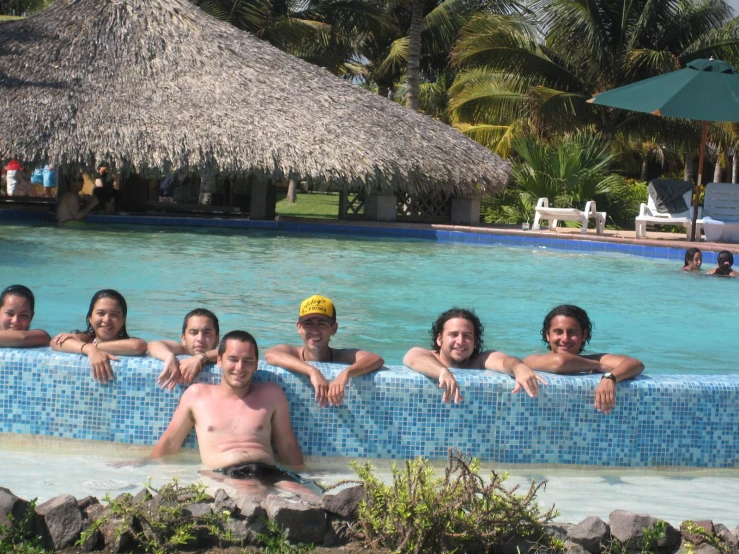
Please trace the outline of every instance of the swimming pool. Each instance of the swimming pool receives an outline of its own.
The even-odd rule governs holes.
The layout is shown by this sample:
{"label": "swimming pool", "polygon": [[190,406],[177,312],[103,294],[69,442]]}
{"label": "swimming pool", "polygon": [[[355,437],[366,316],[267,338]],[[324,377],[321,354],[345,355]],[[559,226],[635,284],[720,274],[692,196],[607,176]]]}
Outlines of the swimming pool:
{"label": "swimming pool", "polygon": [[3,248],[0,284],[22,283],[30,287],[37,296],[35,325],[53,334],[83,326],[86,309],[93,292],[103,287],[121,290],[129,303],[128,332],[146,339],[179,337],[183,314],[197,306],[209,307],[220,317],[222,331],[241,327],[254,333],[263,349],[279,342],[296,342],[295,320],[301,299],[318,292],[335,300],[340,329],[334,340],[337,346],[355,346],[379,352],[389,365],[398,365],[410,345],[426,345],[431,321],[443,310],[454,305],[475,308],[486,326],[486,346],[519,356],[545,351],[539,335],[542,318],[553,305],[575,303],[586,309],[595,323],[590,352],[607,351],[627,354],[644,360],[647,374],[727,374],[736,371],[734,340],[738,326],[732,316],[739,306],[738,281],[682,273],[680,261],[645,258],[616,253],[566,251],[542,247],[514,247],[486,244],[444,243],[415,239],[347,237],[258,231],[86,225],[69,229],[46,225],[1,224],[0,238]]}

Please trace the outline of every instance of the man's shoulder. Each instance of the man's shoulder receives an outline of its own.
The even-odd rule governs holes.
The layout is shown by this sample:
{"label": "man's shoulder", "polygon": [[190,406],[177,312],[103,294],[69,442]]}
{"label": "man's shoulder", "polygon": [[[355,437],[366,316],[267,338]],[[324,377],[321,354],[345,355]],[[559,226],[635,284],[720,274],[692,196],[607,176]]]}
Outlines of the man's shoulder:
{"label": "man's shoulder", "polygon": [[201,398],[205,397],[210,396],[217,390],[218,385],[209,384],[205,383],[195,383],[187,387],[182,396],[182,399],[190,399]]}
{"label": "man's shoulder", "polygon": [[272,395],[277,395],[286,396],[283,390],[277,383],[271,382],[258,382],[252,384],[251,393],[257,393],[257,392],[261,395],[269,394]]}

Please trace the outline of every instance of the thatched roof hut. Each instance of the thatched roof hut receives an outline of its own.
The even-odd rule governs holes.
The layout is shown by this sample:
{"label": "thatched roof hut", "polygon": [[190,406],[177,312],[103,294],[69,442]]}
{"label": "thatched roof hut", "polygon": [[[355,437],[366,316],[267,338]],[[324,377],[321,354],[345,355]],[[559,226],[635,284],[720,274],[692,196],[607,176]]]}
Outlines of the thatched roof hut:
{"label": "thatched roof hut", "polygon": [[32,162],[50,159],[62,163],[80,163],[90,166],[103,159],[114,162],[119,170],[155,175],[169,166],[233,173],[271,173],[367,191],[400,190],[417,193],[440,188],[460,196],[502,190],[509,177],[508,163],[446,125],[402,107],[279,50],[255,37],[207,15],[185,0],[60,0],[36,17],[0,25],[0,158],[15,155]]}

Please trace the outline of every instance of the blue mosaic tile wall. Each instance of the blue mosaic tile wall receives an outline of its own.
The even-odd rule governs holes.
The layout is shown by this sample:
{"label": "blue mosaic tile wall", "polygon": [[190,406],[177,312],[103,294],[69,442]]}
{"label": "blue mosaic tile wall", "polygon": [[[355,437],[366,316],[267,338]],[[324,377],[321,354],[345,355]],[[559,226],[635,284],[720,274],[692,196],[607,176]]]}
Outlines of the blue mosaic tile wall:
{"label": "blue mosaic tile wall", "polygon": [[[393,367],[350,381],[343,407],[321,409],[316,405],[308,379],[262,363],[255,379],[276,382],[284,389],[289,400],[294,431],[305,455],[318,456],[404,459],[419,456],[444,459],[450,446],[489,461],[512,464],[565,464],[615,466],[739,467],[739,376],[644,376],[618,385],[617,406],[610,416],[596,412],[592,405],[598,376],[547,376],[548,385],[542,387],[538,399],[512,393],[513,379],[494,372],[454,370],[466,399],[459,405],[444,405],[436,383],[403,367]],[[164,392],[154,384],[162,363],[150,357],[123,357],[113,364],[117,380],[107,387],[93,382],[86,357],[43,349],[0,349],[0,432],[42,435],[135,444],[153,444],[167,425],[184,388]],[[220,368],[211,366],[199,374],[198,381],[216,383],[220,378]],[[318,364],[327,379],[337,375],[342,366]],[[186,446],[196,446],[194,434],[187,439]]]}

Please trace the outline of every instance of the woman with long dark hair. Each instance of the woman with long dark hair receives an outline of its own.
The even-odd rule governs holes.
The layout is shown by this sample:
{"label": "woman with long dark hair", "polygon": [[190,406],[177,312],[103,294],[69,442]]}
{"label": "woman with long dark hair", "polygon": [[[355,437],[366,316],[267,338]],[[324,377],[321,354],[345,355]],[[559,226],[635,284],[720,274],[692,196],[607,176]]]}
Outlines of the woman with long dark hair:
{"label": "woman with long dark hair", "polygon": [[118,360],[118,355],[130,356],[145,354],[147,346],[145,341],[128,335],[126,328],[127,304],[122,295],[113,289],[103,289],[94,294],[91,300],[86,319],[86,330],[57,335],[51,342],[51,347],[55,350],[86,355],[89,359],[92,369],[93,379],[104,384],[115,377],[110,364],[110,360]]}

